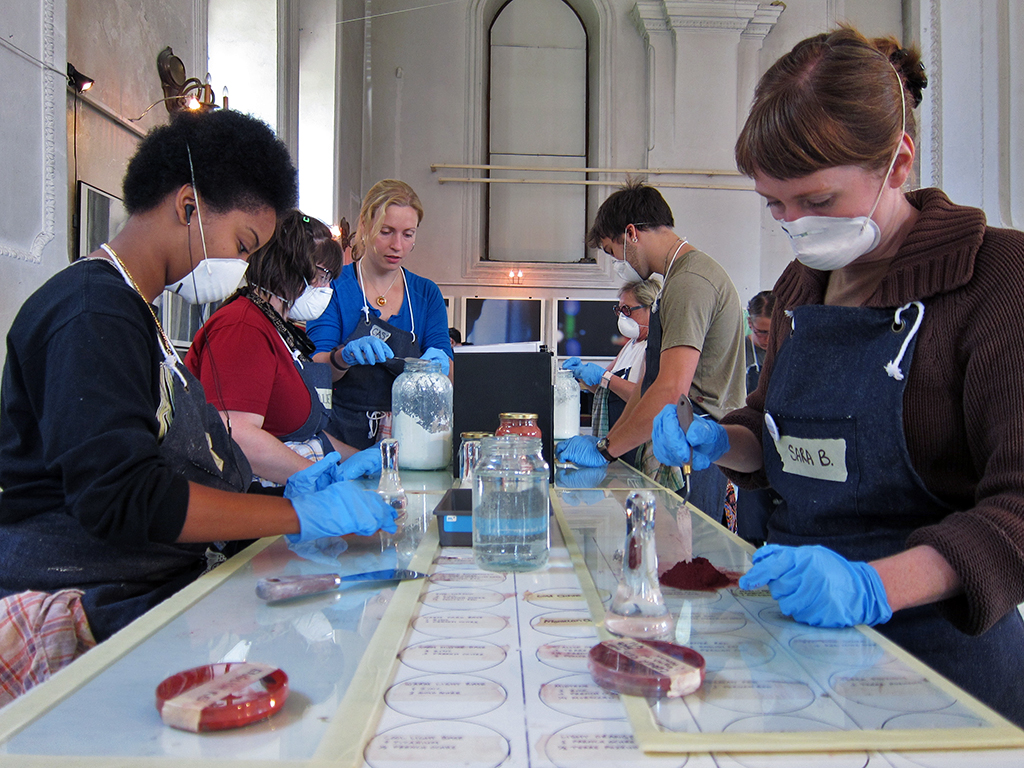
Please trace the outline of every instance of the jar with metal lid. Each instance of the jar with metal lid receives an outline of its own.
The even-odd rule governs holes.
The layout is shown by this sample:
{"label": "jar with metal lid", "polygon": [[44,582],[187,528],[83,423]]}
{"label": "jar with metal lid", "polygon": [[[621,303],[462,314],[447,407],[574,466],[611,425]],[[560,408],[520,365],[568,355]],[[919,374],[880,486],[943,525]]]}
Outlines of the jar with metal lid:
{"label": "jar with metal lid", "polygon": [[460,436],[459,463],[459,473],[462,488],[472,488],[474,476],[474,471],[480,455],[481,440],[486,437],[494,437],[492,432],[462,432]]}
{"label": "jar with metal lid", "polygon": [[453,411],[452,383],[442,372],[437,360],[408,359],[404,371],[395,381],[392,388],[392,435],[399,443],[398,461],[401,469],[432,470],[445,468],[451,460]]}
{"label": "jar with metal lid", "polygon": [[495,436],[510,435],[517,435],[525,437],[541,437],[542,433],[538,425],[538,415],[534,413],[507,412],[499,414],[499,428],[494,432]]}
{"label": "jar with metal lid", "polygon": [[553,436],[555,440],[569,439],[580,434],[581,395],[580,386],[569,369],[558,368],[556,372],[554,388],[554,413]]}
{"label": "jar with metal lid", "polygon": [[492,571],[528,571],[540,568],[547,564],[550,546],[548,482],[549,469],[541,454],[541,439],[505,434],[481,440],[481,455],[476,467],[473,491],[473,551],[477,567]]}

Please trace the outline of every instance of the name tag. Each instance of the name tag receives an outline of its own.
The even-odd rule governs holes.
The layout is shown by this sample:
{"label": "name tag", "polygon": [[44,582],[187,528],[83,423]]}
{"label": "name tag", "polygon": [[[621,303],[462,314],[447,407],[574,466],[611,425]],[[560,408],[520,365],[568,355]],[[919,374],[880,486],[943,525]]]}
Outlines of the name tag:
{"label": "name tag", "polygon": [[788,436],[782,436],[774,442],[783,464],[783,472],[833,482],[846,482],[848,474],[845,462],[846,450],[846,439],[827,439],[799,438]]}
{"label": "name tag", "polygon": [[328,388],[326,389],[316,388],[317,395],[324,408],[328,411],[332,409],[332,389]]}

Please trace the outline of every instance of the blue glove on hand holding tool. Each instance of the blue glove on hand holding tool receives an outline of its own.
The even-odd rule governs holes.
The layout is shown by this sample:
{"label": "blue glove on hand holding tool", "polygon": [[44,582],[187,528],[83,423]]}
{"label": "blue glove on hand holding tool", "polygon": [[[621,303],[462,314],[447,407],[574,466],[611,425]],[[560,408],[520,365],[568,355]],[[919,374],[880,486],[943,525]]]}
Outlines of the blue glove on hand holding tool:
{"label": "blue glove on hand holding tool", "polygon": [[368,335],[360,337],[349,342],[342,348],[341,357],[344,362],[349,365],[371,365],[384,362],[394,357],[394,352],[386,343],[373,336]]}

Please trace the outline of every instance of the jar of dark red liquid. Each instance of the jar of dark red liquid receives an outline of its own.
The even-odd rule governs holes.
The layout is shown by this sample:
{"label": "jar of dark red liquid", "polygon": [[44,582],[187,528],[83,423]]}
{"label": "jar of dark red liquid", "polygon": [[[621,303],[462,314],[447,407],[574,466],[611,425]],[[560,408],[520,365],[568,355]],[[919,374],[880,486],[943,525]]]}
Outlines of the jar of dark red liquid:
{"label": "jar of dark red liquid", "polygon": [[500,425],[495,432],[495,436],[514,435],[540,438],[542,433],[538,425],[538,415],[534,413],[521,413],[512,412],[499,414]]}

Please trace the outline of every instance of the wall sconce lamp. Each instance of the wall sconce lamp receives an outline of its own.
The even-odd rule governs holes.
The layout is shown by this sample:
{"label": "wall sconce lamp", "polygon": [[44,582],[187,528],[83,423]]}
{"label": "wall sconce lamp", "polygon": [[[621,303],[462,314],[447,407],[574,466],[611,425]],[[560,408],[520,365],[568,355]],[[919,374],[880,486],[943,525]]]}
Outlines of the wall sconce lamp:
{"label": "wall sconce lamp", "polygon": [[[180,58],[175,55],[169,45],[158,54],[157,65],[165,98],[163,100],[170,114],[185,109],[207,111],[220,107],[215,102],[209,73],[207,73],[205,82],[187,77],[184,65]],[[228,109],[228,95],[226,87],[223,92],[223,108]]]}
{"label": "wall sconce lamp", "polygon": [[94,80],[80,72],[68,61],[67,68],[67,73],[68,85],[78,93],[82,93],[90,89],[94,85]]}
{"label": "wall sconce lamp", "polygon": [[137,122],[158,104],[164,103],[170,115],[186,110],[205,112],[220,108],[228,109],[228,88],[224,88],[222,94],[222,105],[218,105],[214,100],[211,76],[208,72],[204,83],[195,78],[187,78],[184,65],[180,58],[173,54],[172,48],[168,46],[158,54],[157,67],[165,97],[148,106],[138,117],[128,118],[129,122]]}
{"label": "wall sconce lamp", "polygon": [[518,271],[510,269],[508,276],[508,280],[509,284],[514,285],[521,285],[523,281],[523,270],[519,269]]}

